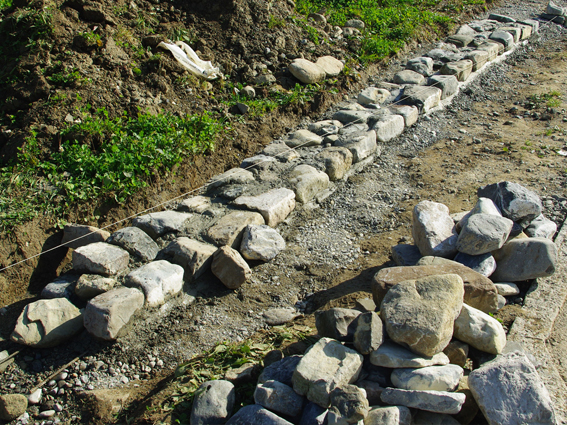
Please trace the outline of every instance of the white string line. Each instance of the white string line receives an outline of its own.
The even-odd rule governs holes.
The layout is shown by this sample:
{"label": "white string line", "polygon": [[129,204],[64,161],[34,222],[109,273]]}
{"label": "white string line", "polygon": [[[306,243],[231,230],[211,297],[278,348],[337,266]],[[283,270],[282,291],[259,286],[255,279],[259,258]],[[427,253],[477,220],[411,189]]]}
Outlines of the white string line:
{"label": "white string line", "polygon": [[[213,184],[223,180],[224,178],[216,178],[214,177],[205,184],[161,203],[138,212],[134,214],[100,228],[101,231],[134,218],[149,211],[153,210],[170,203],[178,199],[189,195]],[[1,272],[38,257],[45,254],[66,246],[74,242],[94,234],[98,232],[91,232],[44,251],[0,269]],[[267,162],[272,162],[272,159],[266,159],[251,165],[245,168],[237,168],[235,172],[225,178],[229,178],[241,171],[246,171],[252,168]],[[307,141],[299,145],[274,155],[272,158],[276,158],[289,152],[293,151],[311,142]],[[430,87],[434,87],[441,84],[441,82],[437,82],[423,87],[423,90],[418,91],[416,95],[426,92]],[[358,118],[340,128],[346,128],[359,123],[363,123],[363,118]],[[402,98],[397,101],[385,106],[387,107],[394,106],[406,100]],[[476,65],[473,63],[462,70],[466,71],[473,68]],[[323,137],[334,134],[332,131],[319,136]],[[487,39],[486,42],[498,43],[498,41]],[[547,22],[553,22],[554,18]]]}

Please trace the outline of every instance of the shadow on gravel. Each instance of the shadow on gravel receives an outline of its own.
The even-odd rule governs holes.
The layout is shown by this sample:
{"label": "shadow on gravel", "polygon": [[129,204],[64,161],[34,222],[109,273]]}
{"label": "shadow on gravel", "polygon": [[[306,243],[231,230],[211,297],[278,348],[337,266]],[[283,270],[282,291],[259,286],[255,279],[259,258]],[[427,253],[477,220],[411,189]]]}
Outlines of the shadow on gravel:
{"label": "shadow on gravel", "polygon": [[319,309],[324,308],[330,308],[336,306],[348,304],[350,306],[359,298],[367,298],[372,296],[366,293],[371,293],[371,284],[373,276],[381,269],[391,265],[391,261],[388,261],[383,264],[365,269],[357,275],[341,282],[343,275],[339,275],[335,280],[339,283],[327,289],[313,294],[308,300],[306,313],[310,314]]}

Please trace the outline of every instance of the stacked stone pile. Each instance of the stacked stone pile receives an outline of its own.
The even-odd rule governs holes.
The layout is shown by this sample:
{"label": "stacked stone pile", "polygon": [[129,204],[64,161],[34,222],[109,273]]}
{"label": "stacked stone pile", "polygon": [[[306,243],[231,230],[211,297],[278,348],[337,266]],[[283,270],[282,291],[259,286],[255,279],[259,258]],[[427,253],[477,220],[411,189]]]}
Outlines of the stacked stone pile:
{"label": "stacked stone pile", "polygon": [[[517,281],[553,274],[556,249],[551,239],[557,228],[542,215],[541,201],[536,194],[515,183],[503,182],[479,188],[479,201],[472,211],[451,217],[446,206],[428,201],[421,202],[414,210],[413,234],[416,245],[393,250],[399,263],[424,256],[414,265],[383,269],[374,276],[372,289],[375,303],[363,311],[339,308],[315,312],[317,331],[322,338],[302,356],[291,356],[267,366],[258,380],[254,396],[256,404],[245,407],[232,416],[234,395],[227,397],[212,389],[216,386],[233,389],[229,381],[213,381],[203,384],[194,402],[190,423],[268,424],[470,424],[482,414],[490,424],[557,424],[551,399],[530,357],[514,346],[506,347],[506,333],[501,323],[488,314],[499,309],[499,293],[517,295],[515,283],[494,283],[487,277],[495,274]],[[223,406],[213,411],[202,408],[210,405]]]}

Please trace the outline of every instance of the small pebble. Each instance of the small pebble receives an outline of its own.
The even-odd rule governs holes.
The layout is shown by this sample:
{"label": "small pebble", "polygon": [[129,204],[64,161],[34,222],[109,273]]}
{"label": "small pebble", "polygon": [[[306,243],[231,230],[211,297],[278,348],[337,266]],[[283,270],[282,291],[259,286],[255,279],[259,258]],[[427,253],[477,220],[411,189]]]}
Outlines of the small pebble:
{"label": "small pebble", "polygon": [[40,412],[38,416],[40,418],[49,418],[55,415],[56,411],[54,410],[45,410],[47,411]]}

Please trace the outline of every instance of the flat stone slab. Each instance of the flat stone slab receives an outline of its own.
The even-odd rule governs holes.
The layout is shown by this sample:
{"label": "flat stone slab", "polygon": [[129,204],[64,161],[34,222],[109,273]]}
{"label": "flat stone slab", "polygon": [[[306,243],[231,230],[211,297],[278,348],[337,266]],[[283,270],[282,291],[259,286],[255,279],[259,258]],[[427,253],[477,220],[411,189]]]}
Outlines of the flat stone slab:
{"label": "flat stone slab", "polygon": [[399,115],[403,117],[405,127],[410,127],[418,121],[419,117],[419,111],[417,107],[408,105],[392,105],[388,107],[393,114]]}
{"label": "flat stone slab", "polygon": [[425,81],[425,77],[421,74],[412,70],[405,70],[398,72],[394,76],[392,81],[396,84],[409,84],[420,85]]}
{"label": "flat stone slab", "polygon": [[441,99],[442,100],[457,93],[458,89],[458,80],[456,76],[452,75],[434,75],[429,78],[427,84],[430,86],[434,86],[442,90]]}
{"label": "flat stone slab", "polygon": [[464,302],[487,313],[497,311],[498,307],[497,290],[491,280],[467,267],[455,262],[450,263],[426,265],[419,265],[408,267],[397,267],[385,268],[379,271],[374,277],[372,281],[372,288],[373,298],[377,306],[379,306],[388,290],[393,286],[405,280],[414,280],[424,276],[428,276],[451,273],[457,274],[463,279],[465,295],[464,296]]}
{"label": "flat stone slab", "polygon": [[[262,154],[275,158],[279,161],[285,163],[290,162],[300,157],[296,150],[291,148],[284,143],[271,143],[263,149]],[[332,132],[329,134],[333,134]]]}
{"label": "flat stone slab", "polygon": [[390,388],[386,388],[382,393],[381,398],[383,402],[392,405],[399,405],[437,413],[450,414],[455,414],[459,412],[465,401],[466,396],[461,393],[456,393],[436,391],[425,391],[407,390]]}
{"label": "flat stone slab", "polygon": [[444,75],[453,75],[461,82],[466,81],[472,72],[473,68],[473,61],[468,59],[464,59],[459,61],[447,63],[441,68],[440,73]]}
{"label": "flat stone slab", "polygon": [[105,242],[110,235],[109,231],[102,230],[92,226],[83,225],[70,223],[65,225],[61,244],[74,249],[93,243],[100,242]]}
{"label": "flat stone slab", "polygon": [[86,301],[112,289],[117,283],[115,279],[103,277],[104,276],[89,274],[83,274],[77,281],[74,290],[75,294],[82,300]]}
{"label": "flat stone slab", "polygon": [[185,270],[185,280],[197,279],[209,268],[212,261],[212,255],[216,252],[217,247],[207,244],[185,237],[180,237],[168,244],[161,252],[165,258],[172,263],[180,265]]}
{"label": "flat stone slab", "polygon": [[513,352],[498,357],[493,361],[484,364],[469,375],[469,386],[479,406],[490,425],[505,424],[513,425],[532,424],[558,424],[549,394],[542,381],[536,369],[524,353],[518,352]]}
{"label": "flat stone slab", "polygon": [[431,357],[424,357],[417,355],[409,350],[391,341],[385,341],[378,349],[370,354],[370,361],[373,365],[390,368],[420,368],[429,366],[449,364],[449,358],[443,353],[439,353]]}
{"label": "flat stone slab", "polygon": [[285,142],[286,145],[291,148],[304,147],[308,147],[321,145],[324,138],[308,130],[302,129],[289,134],[289,135]]}
{"label": "flat stone slab", "polygon": [[124,287],[111,290],[90,300],[85,309],[83,314],[84,324],[85,328],[93,335],[104,340],[112,341],[126,334],[129,329],[129,324],[133,317],[144,305],[144,296],[142,292],[135,288],[126,288]]}
{"label": "flat stone slab", "polygon": [[106,276],[117,275],[127,270],[129,259],[129,255],[127,251],[116,246],[103,242],[99,242],[77,248],[73,253],[73,268],[78,271],[89,273],[100,274]]}
{"label": "flat stone slab", "polygon": [[366,110],[362,111],[358,110],[339,110],[332,116],[333,120],[337,120],[343,124],[358,123],[366,123],[368,119],[372,114],[372,112]]}
{"label": "flat stone slab", "polygon": [[376,132],[376,136],[378,140],[383,143],[387,142],[397,137],[404,132],[405,124],[404,118],[401,115],[397,114],[382,115],[379,120],[373,125],[372,129]]}
{"label": "flat stone slab", "polygon": [[289,177],[289,182],[295,187],[296,200],[302,203],[306,203],[310,201],[320,192],[326,189],[329,184],[329,176],[324,172],[320,171],[309,165],[305,164],[301,164],[293,169]]}
{"label": "flat stone slab", "polygon": [[141,229],[137,227],[127,227],[114,232],[107,240],[106,242],[123,248],[131,254],[140,258],[144,261],[153,261],[159,251],[159,247],[150,236]]}
{"label": "flat stone slab", "polygon": [[392,382],[397,388],[409,390],[413,390],[454,391],[457,387],[461,378],[463,377],[464,371],[462,367],[452,364],[441,366],[432,366],[415,369],[395,369],[392,373],[391,378]]}
{"label": "flat stone slab", "polygon": [[234,200],[234,204],[238,206],[242,206],[252,210],[258,211],[264,217],[266,224],[271,227],[275,227],[281,222],[286,219],[288,215],[292,212],[295,207],[295,194],[292,190],[285,188],[273,189],[263,194],[256,196],[240,196]]}
{"label": "flat stone slab", "polygon": [[244,229],[249,225],[263,225],[265,222],[263,217],[260,213],[249,211],[232,211],[218,220],[215,224],[207,230],[206,235],[209,240],[217,246],[222,246],[226,245],[236,249],[240,246]]}
{"label": "flat stone slab", "polygon": [[189,220],[193,215],[193,214],[174,211],[164,211],[160,212],[152,213],[137,217],[132,221],[133,226],[138,227],[148,234],[151,237],[155,240],[159,237],[167,233],[175,233],[182,230],[187,220]]}
{"label": "flat stone slab", "polygon": [[83,319],[81,311],[76,307],[66,298],[55,298],[53,299],[36,301],[25,306],[16,323],[15,328],[11,335],[11,340],[20,344],[36,347],[46,348],[55,346],[69,339],[78,333],[83,327]]}
{"label": "flat stone slab", "polygon": [[164,260],[158,260],[145,265],[129,273],[125,278],[125,283],[127,286],[140,288],[144,292],[147,305],[151,307],[158,307],[165,303],[166,298],[177,294],[182,290],[184,282],[183,277],[184,271],[182,267]]}
{"label": "flat stone slab", "polygon": [[433,108],[439,105],[443,91],[439,88],[431,86],[409,86],[404,89],[402,98],[404,104],[412,105],[417,107],[420,113],[426,113]]}
{"label": "flat stone slab", "polygon": [[176,210],[183,212],[195,213],[200,214],[206,211],[212,207],[212,202],[211,198],[207,196],[203,196],[199,195],[182,200],[177,206]]}

